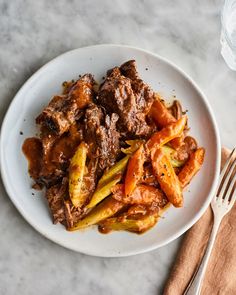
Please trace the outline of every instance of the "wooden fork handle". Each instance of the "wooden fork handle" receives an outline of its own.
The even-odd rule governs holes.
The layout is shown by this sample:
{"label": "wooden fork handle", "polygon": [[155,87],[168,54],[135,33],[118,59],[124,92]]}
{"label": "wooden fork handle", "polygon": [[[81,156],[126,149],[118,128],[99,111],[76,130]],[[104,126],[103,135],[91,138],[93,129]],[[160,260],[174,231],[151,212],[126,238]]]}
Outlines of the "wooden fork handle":
{"label": "wooden fork handle", "polygon": [[198,268],[192,278],[183,295],[198,295],[200,294],[201,286],[202,281],[205,273],[210,256],[214,243],[217,234],[221,221],[222,220],[214,217],[214,222],[209,240],[204,255]]}

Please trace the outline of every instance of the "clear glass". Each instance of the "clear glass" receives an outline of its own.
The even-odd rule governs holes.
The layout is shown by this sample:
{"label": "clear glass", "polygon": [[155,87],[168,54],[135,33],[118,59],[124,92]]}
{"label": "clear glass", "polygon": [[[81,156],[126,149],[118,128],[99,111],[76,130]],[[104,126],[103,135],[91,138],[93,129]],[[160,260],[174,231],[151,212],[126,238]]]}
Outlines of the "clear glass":
{"label": "clear glass", "polygon": [[224,59],[227,64],[231,69],[236,71],[236,0],[225,0],[225,1],[221,16],[222,29],[221,34],[221,53]]}

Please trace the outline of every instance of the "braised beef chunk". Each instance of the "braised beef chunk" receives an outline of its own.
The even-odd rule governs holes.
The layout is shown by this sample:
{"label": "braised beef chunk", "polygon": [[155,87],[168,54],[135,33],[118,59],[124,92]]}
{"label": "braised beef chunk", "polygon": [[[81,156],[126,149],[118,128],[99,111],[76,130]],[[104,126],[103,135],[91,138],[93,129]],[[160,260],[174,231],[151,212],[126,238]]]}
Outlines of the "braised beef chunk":
{"label": "braised beef chunk", "polygon": [[71,157],[73,156],[79,143],[83,140],[82,127],[77,123],[73,123],[70,127],[68,131],[59,137],[55,135],[48,135],[43,137],[41,141],[42,141],[43,152],[42,153],[42,160],[43,164],[37,182],[44,184],[48,189],[52,185],[57,183],[61,181],[62,177],[64,177],[67,171]]}
{"label": "braised beef chunk", "polygon": [[126,135],[132,137],[149,136],[152,128],[146,123],[146,116],[150,109],[153,99],[153,92],[138,76],[135,63],[134,61],[130,61],[119,67],[121,68],[116,67],[108,72],[108,76],[100,88],[97,99],[99,103],[103,106],[110,112],[118,113],[119,117],[118,125],[120,131]]}
{"label": "braised beef chunk", "polygon": [[145,83],[143,81],[139,76],[137,69],[135,60],[132,60],[127,62],[120,66],[120,70],[123,75],[128,78],[131,79],[131,85],[136,97],[136,105],[138,112],[142,113],[145,117],[149,112],[151,107],[154,100],[154,93],[152,89]]}
{"label": "braised beef chunk", "polygon": [[72,227],[78,222],[82,215],[82,210],[79,209],[72,206],[71,202],[69,200],[64,202],[64,208],[66,223],[67,228],[71,228]]}
{"label": "braised beef chunk", "polygon": [[110,115],[104,114],[102,108],[92,103],[85,111],[84,127],[85,141],[89,144],[90,150],[90,157],[96,159],[97,159],[98,169],[98,174],[108,167],[114,164],[116,160],[120,150],[119,141],[120,133],[116,129],[116,123],[119,117],[117,114],[113,113]]}
{"label": "braised beef chunk", "polygon": [[115,164],[115,162],[119,153],[120,147],[119,142],[120,134],[116,129],[116,124],[119,118],[119,117],[116,113],[112,113],[110,116],[108,115],[105,116],[105,124],[104,126],[100,126],[97,130],[97,141],[99,148],[99,167],[102,171],[106,168],[110,167]]}
{"label": "braised beef chunk", "polygon": [[69,99],[73,102],[76,103],[76,107],[81,110],[82,109],[86,107],[87,105],[93,101],[93,87],[95,83],[95,82],[92,75],[90,74],[85,74],[72,86],[68,94]]}
{"label": "braised beef chunk", "polygon": [[120,66],[120,70],[121,72],[124,76],[129,78],[133,81],[140,79],[137,69],[135,60],[130,60],[126,62]]}
{"label": "braised beef chunk", "polygon": [[39,189],[44,186],[48,187],[58,182],[63,176],[66,173],[60,169],[58,169],[55,165],[51,164],[50,158],[51,152],[50,154],[49,144],[46,144],[47,150],[44,149],[43,141],[38,138],[29,138],[25,140],[22,148],[24,153],[28,160],[28,169],[30,176],[34,179],[36,183],[33,187]]}
{"label": "braised beef chunk", "polygon": [[61,223],[65,224],[67,227],[71,227],[81,218],[83,211],[79,209],[74,207],[71,202],[68,198],[68,180],[66,177],[62,179],[61,183],[55,185],[46,190],[46,195],[53,219],[53,223],[55,224],[60,222]]}
{"label": "braised beef chunk", "polygon": [[119,116],[119,129],[122,131],[131,133],[135,132],[136,109],[135,104],[135,98],[134,94],[132,90],[131,84],[131,80],[121,75],[119,68],[114,68],[101,87],[99,91],[97,99],[100,104],[107,110],[111,113],[116,112]]}
{"label": "braised beef chunk", "polygon": [[86,107],[89,103],[93,101],[93,90],[94,80],[91,74],[86,74],[76,81],[72,87],[71,85],[69,92],[66,94],[58,96],[54,96],[47,107],[43,111],[36,119],[36,123],[41,125],[41,130],[43,133],[46,129],[47,132],[56,134],[60,135],[67,131],[71,125],[77,120],[80,115],[80,111]]}
{"label": "braised beef chunk", "polygon": [[66,174],[66,172],[60,169],[55,168],[54,170],[49,170],[46,168],[44,168],[41,170],[40,177],[36,180],[36,184],[37,183],[44,187],[49,188],[54,185],[60,182],[62,179]]}
{"label": "braised beef chunk", "polygon": [[66,196],[68,182],[66,178],[64,178],[62,182],[59,184],[53,186],[46,190],[46,195],[53,219],[53,223],[64,222],[65,220],[64,200],[64,199]]}
{"label": "braised beef chunk", "polygon": [[71,125],[68,132],[67,132],[60,137],[56,139],[51,147],[50,152],[50,159],[52,163],[53,163],[62,169],[63,169],[67,168],[69,164],[69,160],[71,159],[75,152],[79,144],[83,139],[83,132],[82,127],[80,124],[76,123],[72,125]]}
{"label": "braised beef chunk", "polygon": [[61,95],[61,96],[58,95],[53,97],[49,104],[43,111],[36,119],[36,123],[41,125],[41,131],[46,130],[52,133],[59,134],[61,134],[69,128],[70,122],[69,122],[67,117],[64,113],[68,105],[67,97],[65,95]]}
{"label": "braised beef chunk", "polygon": [[95,104],[90,104],[85,111],[84,122],[84,131],[85,141],[91,145],[95,146],[96,149],[96,132],[99,127],[100,127],[101,123],[103,120],[104,115],[101,108],[99,107]]}

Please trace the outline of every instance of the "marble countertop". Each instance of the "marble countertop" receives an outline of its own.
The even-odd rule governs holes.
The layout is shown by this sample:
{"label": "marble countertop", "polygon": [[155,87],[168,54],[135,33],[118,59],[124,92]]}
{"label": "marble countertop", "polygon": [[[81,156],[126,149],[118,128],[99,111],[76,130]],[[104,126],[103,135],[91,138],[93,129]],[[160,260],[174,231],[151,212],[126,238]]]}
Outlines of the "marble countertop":
{"label": "marble countertop", "polygon": [[[68,50],[89,45],[107,43],[127,44],[144,48],[164,56],[185,70],[199,85],[206,94],[215,113],[220,129],[222,144],[232,148],[236,142],[235,128],[236,124],[236,73],[227,68],[220,54],[220,10],[223,2],[218,0],[201,1],[191,0],[187,1],[143,0],[108,0],[36,1],[24,0],[14,1],[0,0],[0,123],[17,90],[37,69],[54,57]],[[0,295],[23,294],[85,294],[117,294],[153,295],[162,294],[164,284],[181,242],[181,238],[157,250],[137,256],[115,259],[90,257],[67,250],[51,242],[40,235],[22,218],[9,199],[1,183],[0,192]]]}

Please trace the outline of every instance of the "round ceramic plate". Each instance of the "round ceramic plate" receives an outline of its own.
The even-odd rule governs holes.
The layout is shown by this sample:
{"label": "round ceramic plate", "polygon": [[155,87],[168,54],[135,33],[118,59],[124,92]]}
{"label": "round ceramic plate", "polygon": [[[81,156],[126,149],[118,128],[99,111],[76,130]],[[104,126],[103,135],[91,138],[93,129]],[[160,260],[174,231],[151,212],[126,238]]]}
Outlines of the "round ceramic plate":
{"label": "round ceramic plate", "polygon": [[[101,45],[77,49],[66,53],[56,58],[37,71],[24,85],[16,95],[9,108],[3,123],[1,133],[1,169],[3,181],[8,194],[12,201],[23,216],[31,225],[43,235],[53,241],[67,248],[83,253],[97,256],[112,257],[132,255],[152,250],[168,243],[182,234],[196,222],[204,212],[209,204],[217,183],[217,177],[219,173],[220,159],[220,147],[218,131],[212,111],[205,97],[196,85],[186,74],[171,63],[156,55],[140,49],[117,45]],[[36,117],[48,103],[53,94],[61,93],[61,83],[66,80],[77,79],[80,74],[93,73],[97,82],[101,81],[107,70],[121,64],[130,59],[135,59],[141,76],[154,90],[160,92],[167,100],[172,101],[175,96],[180,100],[183,107],[188,110],[190,132],[197,140],[200,146],[205,147],[206,151],[205,161],[202,169],[194,179],[184,194],[184,208],[170,208],[156,226],[144,234],[138,235],[126,232],[115,232],[105,235],[98,232],[96,227],[82,231],[68,232],[61,224],[53,225],[46,200],[42,192],[33,191],[31,187],[32,183],[27,172],[27,162],[21,150],[22,144],[25,138],[33,136],[37,133],[35,122]]]}

